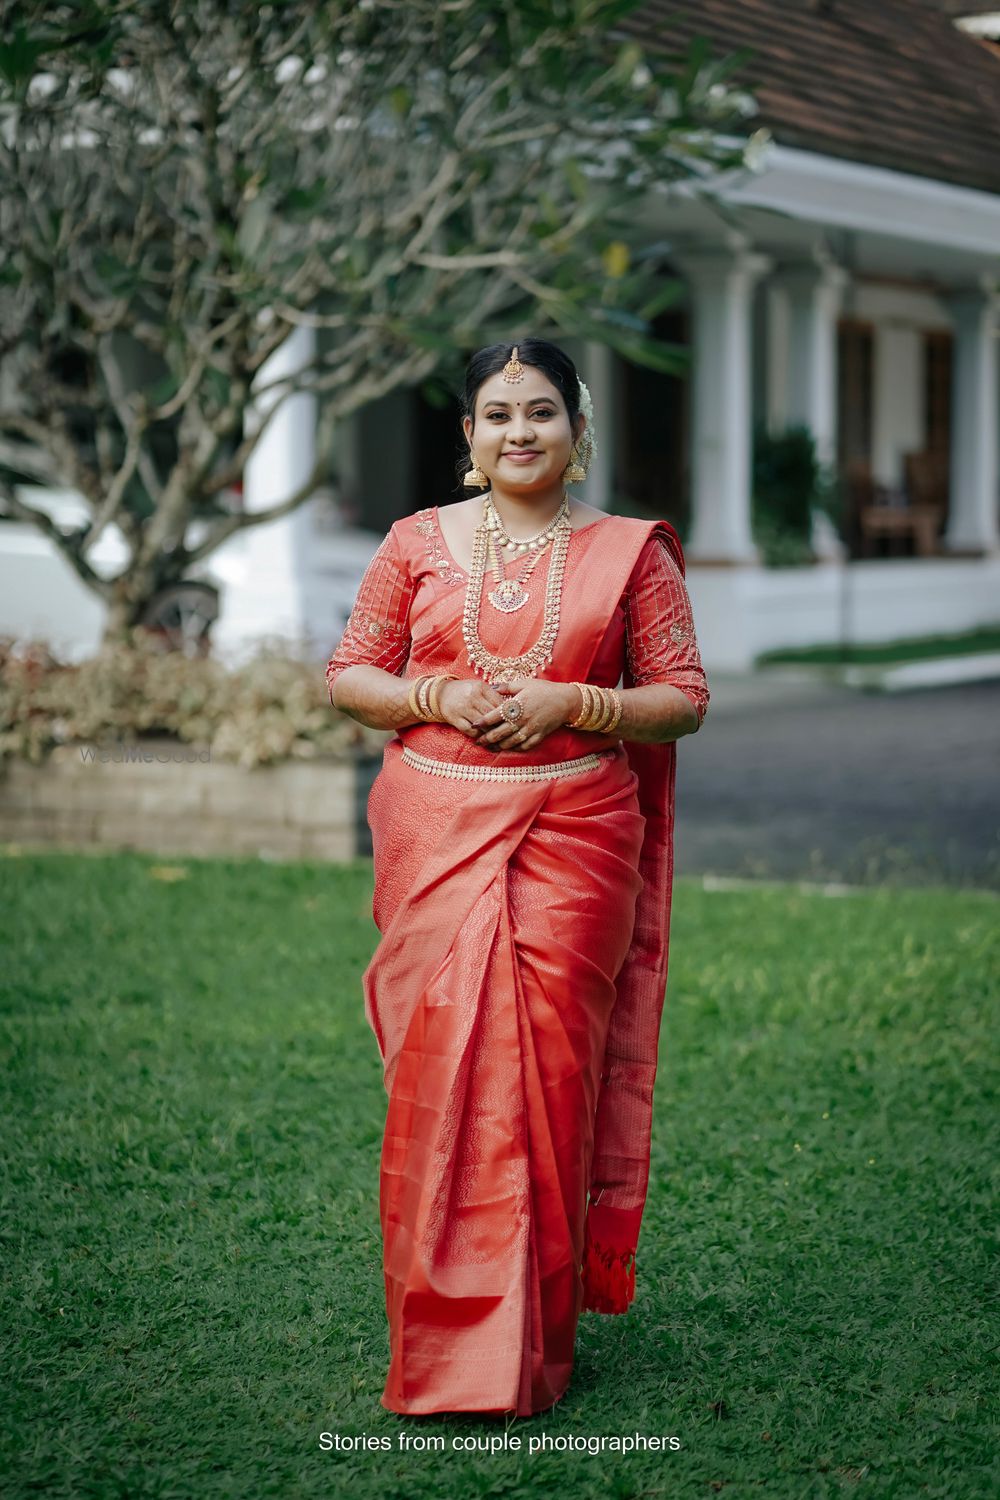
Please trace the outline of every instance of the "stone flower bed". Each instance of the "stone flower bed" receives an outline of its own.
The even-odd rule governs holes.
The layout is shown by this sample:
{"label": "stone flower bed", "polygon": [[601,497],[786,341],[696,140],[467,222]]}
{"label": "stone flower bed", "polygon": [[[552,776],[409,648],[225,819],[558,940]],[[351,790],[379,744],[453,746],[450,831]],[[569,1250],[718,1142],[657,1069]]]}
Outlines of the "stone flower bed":
{"label": "stone flower bed", "polygon": [[159,853],[343,860],[371,852],[364,809],[386,736],[356,723],[330,706],[321,663],[300,661],[282,651],[266,650],[239,669],[159,651],[139,638],[75,665],[57,661],[43,644],[0,642],[0,840],[8,843],[146,850]]}

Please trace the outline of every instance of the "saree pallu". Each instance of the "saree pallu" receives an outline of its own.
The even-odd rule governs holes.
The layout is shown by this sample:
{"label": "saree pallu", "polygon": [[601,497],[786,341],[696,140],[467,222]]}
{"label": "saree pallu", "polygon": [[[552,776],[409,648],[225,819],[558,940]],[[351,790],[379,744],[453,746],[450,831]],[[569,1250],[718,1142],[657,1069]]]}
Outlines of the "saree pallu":
{"label": "saree pallu", "polygon": [[[373,912],[381,939],[363,979],[365,1014],[380,1047],[388,1103],[380,1166],[380,1217],[391,1360],[380,1404],[400,1414],[466,1411],[528,1415],[554,1404],[570,1384],[580,1310],[624,1312],[633,1294],[635,1250],[647,1185],[653,1080],[665,981],[671,881],[675,745],[636,743],[560,728],[530,752],[490,752],[446,724],[415,724],[390,739],[367,805],[376,873]],[[555,656],[542,677],[589,681],[615,603],[650,532],[659,529],[684,567],[675,533],[665,524],[614,517],[581,529],[571,540]],[[429,587],[413,601],[407,678],[440,671],[471,677],[461,630],[464,592]],[[542,586],[522,612],[479,623],[485,646],[509,655],[525,650],[540,630]],[[421,531],[408,517],[396,535],[412,569],[422,561]],[[520,768],[519,779],[488,779],[497,768]]]}

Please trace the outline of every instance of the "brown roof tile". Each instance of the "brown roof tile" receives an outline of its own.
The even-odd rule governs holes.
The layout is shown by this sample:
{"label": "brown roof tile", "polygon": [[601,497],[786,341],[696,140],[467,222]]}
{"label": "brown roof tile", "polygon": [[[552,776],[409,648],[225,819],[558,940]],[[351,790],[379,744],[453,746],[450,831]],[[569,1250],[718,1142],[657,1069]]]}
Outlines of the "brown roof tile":
{"label": "brown roof tile", "polygon": [[[960,32],[946,13],[947,0],[758,0],[698,0],[698,4],[648,0],[621,27],[657,50],[676,55],[697,34],[707,38],[716,57],[747,47],[753,54],[734,75],[734,81],[753,89],[761,111],[750,124],[769,126],[778,143],[1000,194],[1000,58],[977,40]],[[974,3],[950,9],[972,14],[979,8]]]}

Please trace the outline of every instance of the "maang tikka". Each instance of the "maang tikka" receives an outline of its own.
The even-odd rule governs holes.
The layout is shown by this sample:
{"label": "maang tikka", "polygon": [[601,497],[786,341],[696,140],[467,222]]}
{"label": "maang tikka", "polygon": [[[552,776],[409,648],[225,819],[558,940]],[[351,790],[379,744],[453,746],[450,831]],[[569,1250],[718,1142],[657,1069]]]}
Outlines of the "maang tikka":
{"label": "maang tikka", "polygon": [[518,346],[513,346],[511,355],[501,372],[504,380],[509,383],[516,383],[524,378],[524,368],[518,358]]}

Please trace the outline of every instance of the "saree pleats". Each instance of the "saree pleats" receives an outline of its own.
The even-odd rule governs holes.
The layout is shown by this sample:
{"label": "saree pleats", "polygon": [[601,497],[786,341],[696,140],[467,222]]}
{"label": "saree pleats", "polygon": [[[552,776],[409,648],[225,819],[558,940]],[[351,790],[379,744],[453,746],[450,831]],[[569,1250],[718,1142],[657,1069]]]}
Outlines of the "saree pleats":
{"label": "saree pleats", "polygon": [[[381,1404],[399,1413],[469,1410],[530,1414],[556,1402],[569,1384],[582,1292],[579,1270],[601,1066],[618,973],[629,946],[641,882],[637,867],[645,823],[636,806],[634,776],[623,753],[580,777],[521,785],[477,783],[456,808],[452,787],[431,785],[391,744],[368,806],[378,869],[385,872],[383,896],[393,919],[365,977],[366,1007],[383,1051],[389,1096],[381,1166],[380,1211],[391,1360]],[[394,962],[392,933],[406,931],[406,980]],[[406,838],[406,808],[413,808],[412,838]]]}

